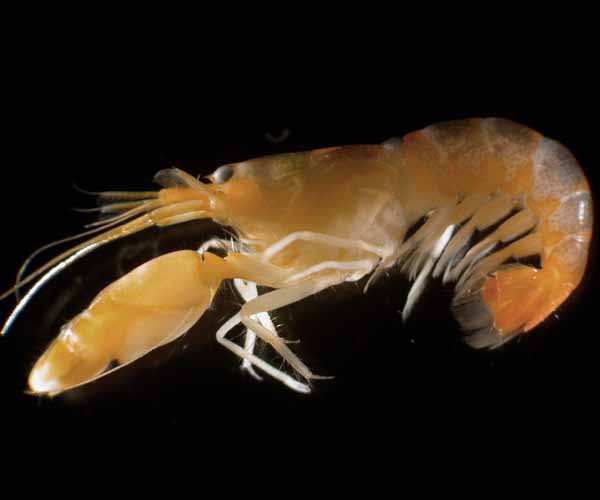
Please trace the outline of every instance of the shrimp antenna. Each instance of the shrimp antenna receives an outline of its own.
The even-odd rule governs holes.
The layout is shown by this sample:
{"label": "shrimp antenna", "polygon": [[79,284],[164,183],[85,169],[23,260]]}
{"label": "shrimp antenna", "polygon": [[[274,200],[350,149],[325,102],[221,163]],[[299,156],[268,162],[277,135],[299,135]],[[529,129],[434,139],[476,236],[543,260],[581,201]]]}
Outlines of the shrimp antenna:
{"label": "shrimp antenna", "polygon": [[[100,243],[94,243],[80,249],[65,259],[53,266],[47,273],[42,276],[19,302],[5,322],[0,332],[0,336],[4,336],[23,309],[42,286],[65,268],[69,266],[70,264],[91,251],[96,247],[100,245]],[[0,297],[0,301],[12,292],[12,289]],[[24,282],[19,285],[20,287]]]}
{"label": "shrimp antenna", "polygon": [[[144,203],[129,211],[112,218],[105,221],[101,221],[101,225],[93,229],[46,244],[38,248],[27,257],[22,264],[17,274],[15,284],[13,288],[18,302],[20,299],[19,288],[26,283],[22,282],[23,275],[33,259],[45,251],[62,244],[80,239],[84,237],[92,235],[121,223],[130,218],[158,207],[159,203],[155,201]],[[97,225],[96,222],[85,227],[91,227]],[[4,299],[4,295],[1,295],[0,300]]]}
{"label": "shrimp antenna", "polygon": [[156,199],[159,194],[155,191],[109,191],[95,192],[86,190],[80,187],[74,182],[72,182],[74,189],[79,192],[86,195],[95,196],[100,200],[127,201],[140,201],[146,199]]}
{"label": "shrimp antenna", "polygon": [[83,208],[75,207],[71,209],[76,212],[85,214],[94,213],[106,214],[113,213],[121,213],[127,210],[135,207],[142,203],[151,200],[147,199],[142,199],[144,200],[123,202],[103,205],[97,207],[89,208]]}
{"label": "shrimp antenna", "polygon": [[[153,226],[157,223],[152,216],[153,210],[125,224],[119,225],[69,249],[55,257],[21,280],[14,286],[0,295],[1,301],[17,290],[37,277],[42,275],[30,290],[19,302],[3,326],[0,336],[5,335],[8,330],[23,309],[40,288],[57,274],[70,265],[95,249],[112,241]],[[69,238],[73,239],[95,233],[106,229],[106,225]],[[160,209],[176,208],[180,206],[189,205],[190,202],[180,202],[161,206]],[[108,225],[118,224],[123,221],[116,221]],[[39,254],[43,249],[33,253]]]}
{"label": "shrimp antenna", "polygon": [[[167,225],[179,223],[185,215],[195,218],[207,216],[201,201],[190,199],[183,201],[165,202],[159,198],[159,192],[121,192],[121,191],[94,193],[84,190],[73,184],[76,189],[87,194],[97,195],[102,198],[125,201],[136,201],[141,204],[124,213],[115,216],[88,231],[45,245],[32,253],[22,265],[17,276],[15,285],[0,295],[0,301],[17,292],[24,285],[39,277],[36,283],[18,303],[0,331],[0,336],[4,336],[22,310],[42,286],[65,268],[100,246],[156,225],[160,222]],[[195,191],[209,194],[204,185],[188,174],[176,168],[158,172],[155,181],[164,186],[170,184],[189,187]],[[42,252],[57,245],[94,234],[95,236],[63,252],[23,278],[25,270],[33,259]],[[139,216],[130,220],[133,216]]]}

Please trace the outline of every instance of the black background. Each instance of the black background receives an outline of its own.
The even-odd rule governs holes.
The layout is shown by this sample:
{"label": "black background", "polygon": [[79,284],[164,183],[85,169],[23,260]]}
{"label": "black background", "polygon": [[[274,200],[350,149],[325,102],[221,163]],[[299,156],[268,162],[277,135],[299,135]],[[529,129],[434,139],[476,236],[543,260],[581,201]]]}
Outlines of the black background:
{"label": "black background", "polygon": [[[225,285],[212,310],[185,337],[102,380],[52,399],[25,395],[27,372],[62,323],[80,311],[103,286],[152,256],[177,248],[193,248],[220,230],[215,224],[201,222],[163,231],[153,230],[108,246],[74,266],[42,290],[0,345],[3,416],[21,429],[35,429],[41,433],[66,426],[70,432],[97,428],[183,430],[212,443],[228,436],[238,443],[297,440],[304,430],[324,440],[345,436],[374,441],[426,439],[433,435],[496,436],[507,430],[528,432],[543,428],[542,434],[557,439],[557,429],[581,429],[581,423],[589,421],[597,389],[598,371],[592,348],[597,334],[598,272],[595,240],[585,280],[564,306],[533,333],[493,353],[474,351],[464,346],[449,308],[452,291],[432,282],[406,325],[398,316],[410,285],[400,276],[385,277],[364,297],[355,285],[341,286],[278,313],[282,335],[303,341],[293,347],[318,374],[335,375],[335,380],[316,382],[312,396],[299,395],[268,379],[260,384],[240,372],[237,359],[214,341],[215,329],[240,303]],[[2,284],[8,288],[23,258],[42,244],[74,233],[93,218],[70,211],[72,207],[94,206],[94,199],[77,192],[71,182],[91,191],[152,188],[151,179],[158,169],[176,165],[194,175],[210,173],[219,165],[268,154],[353,143],[378,143],[436,122],[465,117],[499,116],[517,121],[565,143],[578,158],[598,195],[596,101],[591,82],[574,68],[561,68],[562,76],[516,71],[471,71],[460,79],[446,69],[428,70],[425,77],[414,82],[402,68],[382,74],[380,64],[356,63],[351,68],[333,65],[298,83],[293,71],[255,80],[262,68],[247,67],[232,74],[204,73],[212,82],[188,81],[176,72],[161,74],[171,80],[169,88],[160,88],[160,104],[151,92],[113,96],[113,92],[84,93],[72,87],[35,96],[34,110],[14,126],[30,136],[13,141],[4,168],[4,240]],[[278,134],[285,128],[291,132],[287,141],[274,145],[265,134]],[[153,104],[128,111],[138,97]],[[0,304],[4,318],[11,310],[13,298]],[[306,61],[296,65],[309,75]]]}

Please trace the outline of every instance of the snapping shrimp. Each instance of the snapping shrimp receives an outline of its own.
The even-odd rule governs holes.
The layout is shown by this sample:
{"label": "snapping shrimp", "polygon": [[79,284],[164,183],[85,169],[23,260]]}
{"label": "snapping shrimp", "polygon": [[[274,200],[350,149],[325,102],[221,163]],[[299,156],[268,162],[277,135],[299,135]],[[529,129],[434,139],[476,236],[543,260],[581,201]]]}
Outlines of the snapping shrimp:
{"label": "snapping shrimp", "polygon": [[[95,380],[184,335],[204,313],[224,280],[232,280],[245,305],[216,331],[217,341],[242,359],[242,367],[259,380],[261,371],[300,393],[311,392],[311,381],[320,378],[309,369],[278,334],[269,313],[338,284],[369,277],[364,290],[389,267],[401,266],[413,283],[401,315],[406,320],[431,276],[456,283],[452,308],[468,343],[476,348],[494,348],[535,327],[557,308],[579,284],[585,271],[592,230],[592,202],[588,182],[573,155],[562,145],[526,127],[504,119],[490,118],[444,122],[377,145],[344,146],[261,158],[219,167],[204,183],[176,168],[160,171],[155,180],[164,188],[156,192],[104,192],[104,198],[118,200],[104,208],[117,214],[82,236],[97,235],[61,254],[19,282],[3,298],[25,284],[38,279],[4,324],[3,335],[39,288],[68,265],[102,245],[153,226],[163,227],[194,220],[211,219],[236,231],[236,240],[212,239],[195,251],[178,251],[150,260],[102,290],[87,309],[67,323],[30,371],[29,384],[32,393],[53,395]],[[258,339],[270,345],[293,369],[293,375],[268,363],[254,352]],[[246,330],[243,344],[236,343],[227,336],[240,325]],[[534,254],[540,257],[540,268],[518,262]],[[259,296],[257,286],[272,289]],[[406,233],[422,223],[410,237]],[[226,251],[224,258],[213,250]]]}

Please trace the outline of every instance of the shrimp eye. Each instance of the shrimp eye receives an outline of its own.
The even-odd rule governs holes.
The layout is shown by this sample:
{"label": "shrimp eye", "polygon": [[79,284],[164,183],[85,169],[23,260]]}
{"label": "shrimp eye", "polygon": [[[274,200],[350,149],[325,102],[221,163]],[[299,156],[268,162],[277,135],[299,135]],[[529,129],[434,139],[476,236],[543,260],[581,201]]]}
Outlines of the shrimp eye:
{"label": "shrimp eye", "polygon": [[218,168],[211,176],[214,183],[221,184],[226,182],[234,175],[234,170],[233,166],[229,165],[225,165]]}

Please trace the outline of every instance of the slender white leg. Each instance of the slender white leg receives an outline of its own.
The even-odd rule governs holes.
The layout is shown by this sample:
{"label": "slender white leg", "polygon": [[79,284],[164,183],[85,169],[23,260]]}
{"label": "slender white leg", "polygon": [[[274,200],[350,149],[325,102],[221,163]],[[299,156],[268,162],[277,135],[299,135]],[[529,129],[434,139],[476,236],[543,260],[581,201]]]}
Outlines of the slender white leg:
{"label": "slender white leg", "polygon": [[237,326],[241,321],[240,312],[225,323],[217,332],[216,337],[218,342],[243,359],[250,361],[254,365],[295,391],[306,394],[311,392],[310,386],[300,382],[284,372],[275,368],[255,355],[247,352],[240,346],[226,338],[227,333]]}
{"label": "slender white leg", "polygon": [[[248,282],[238,279],[234,279],[234,286],[245,302],[252,300],[258,296],[257,288],[255,283]],[[199,248],[197,253],[202,254],[211,249],[216,249],[230,251],[235,250],[232,242],[219,238],[213,238],[202,244]],[[256,341],[256,336],[253,331],[247,330],[245,334],[244,350],[253,355]],[[243,359],[242,364],[242,369],[247,371],[251,376],[260,381],[264,380],[257,374],[252,365],[247,359]],[[275,328],[267,314],[263,314],[258,320],[268,328],[272,328],[275,332]]]}
{"label": "slender white leg", "polygon": [[306,241],[318,243],[338,248],[362,250],[373,254],[382,259],[392,254],[394,249],[386,246],[381,247],[367,243],[361,240],[354,240],[332,236],[324,234],[306,231],[301,231],[289,235],[276,242],[262,252],[261,259],[264,262],[268,262],[277,254],[296,241]]}
{"label": "slender white leg", "polygon": [[[238,279],[234,279],[234,285],[236,289],[245,302],[249,302],[258,296],[257,285],[254,283]],[[245,335],[244,350],[250,354],[253,354],[257,338],[255,333],[247,328]],[[262,313],[256,316],[260,324],[276,333],[276,329],[267,313]],[[254,369],[251,362],[247,359],[242,359],[242,369],[247,371],[252,376],[256,379],[262,381],[262,377],[259,376]]]}
{"label": "slender white leg", "polygon": [[[257,287],[255,283],[249,282],[239,279],[234,279],[234,286],[244,301],[247,302],[259,296],[258,295]],[[205,242],[198,248],[198,253],[202,254],[211,249],[218,249],[228,251],[235,251],[234,246],[232,242],[219,238],[214,238]],[[245,334],[244,350],[253,355],[256,342],[256,336],[253,331],[247,330]],[[257,374],[252,365],[247,359],[243,359],[242,364],[242,369],[247,371],[251,376],[260,381],[264,380]],[[275,331],[275,327],[272,323],[268,314],[264,313],[258,319],[261,324]]]}
{"label": "slender white leg", "polygon": [[376,264],[375,260],[363,259],[365,260],[353,261],[328,261],[322,262],[303,271],[290,276],[283,283],[292,283],[303,279],[311,275],[324,271],[334,270],[349,271],[356,271],[352,275],[345,278],[345,281],[357,281],[374,268]]}
{"label": "slender white leg", "polygon": [[310,386],[300,382],[281,370],[275,368],[261,359],[226,338],[227,333],[241,322],[259,338],[268,343],[297,371],[308,380],[323,378],[312,373],[308,367],[286,346],[284,341],[271,331],[253,319],[259,315],[298,301],[317,293],[328,287],[342,282],[339,277],[329,277],[287,288],[278,289],[253,299],[243,306],[241,311],[224,324],[217,332],[217,341],[245,360],[296,391],[306,393],[310,392]]}
{"label": "slender white leg", "polygon": [[292,367],[308,380],[322,377],[317,376],[290,350],[276,333],[266,328],[253,319],[257,315],[263,312],[268,312],[299,301],[339,282],[339,279],[331,277],[321,281],[310,282],[287,288],[278,289],[260,296],[244,305],[240,313],[242,322],[260,338],[271,345]]}
{"label": "slender white leg", "polygon": [[[314,374],[287,346],[285,341],[279,337],[268,313],[273,310],[296,302],[336,284],[353,279],[359,279],[373,269],[377,263],[375,258],[353,261],[328,261],[320,263],[281,281],[281,285],[299,280],[305,282],[274,290],[259,297],[254,283],[241,280],[233,280],[236,288],[247,303],[242,307],[241,311],[225,323],[217,332],[217,341],[243,359],[243,367],[252,371],[252,366],[257,367],[294,390],[305,393],[310,392],[310,386],[297,381],[293,377],[269,364],[255,355],[253,351],[257,337],[268,343],[301,375],[308,380],[322,378]],[[307,232],[301,232],[292,234],[276,243],[261,255],[261,260],[266,263],[276,254],[294,241],[300,240],[313,241],[333,245],[338,247],[360,249],[382,258],[389,254],[389,249],[374,246],[358,240],[350,240]],[[227,334],[241,322],[248,328],[244,348],[226,338]],[[200,252],[213,248],[229,249],[229,245],[222,240],[211,240],[201,247]],[[329,272],[325,275],[311,278],[311,274]],[[353,271],[349,276],[347,271]],[[335,271],[346,271],[341,273]]]}

